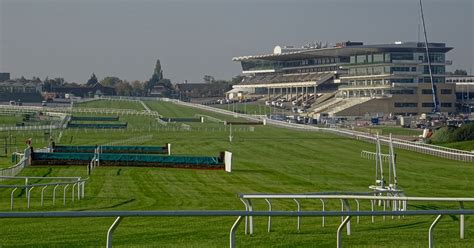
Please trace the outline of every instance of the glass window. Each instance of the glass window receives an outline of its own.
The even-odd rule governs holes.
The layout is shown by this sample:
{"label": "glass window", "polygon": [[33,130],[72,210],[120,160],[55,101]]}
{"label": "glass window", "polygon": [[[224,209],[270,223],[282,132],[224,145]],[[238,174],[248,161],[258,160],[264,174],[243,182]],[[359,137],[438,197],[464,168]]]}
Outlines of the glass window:
{"label": "glass window", "polygon": [[416,72],[416,67],[412,67],[411,70],[412,72]]}
{"label": "glass window", "polygon": [[441,107],[449,107],[447,108],[452,107],[452,103],[441,103]]}
{"label": "glass window", "polygon": [[370,55],[367,55],[367,61],[368,63],[372,63],[372,54],[368,54]]}
{"label": "glass window", "polygon": [[373,62],[376,63],[384,62],[383,58],[383,54],[374,54],[373,57]]}
{"label": "glass window", "polygon": [[427,102],[423,103],[422,102],[422,107],[429,107],[433,108],[434,107],[434,103],[430,102],[426,103]]}
{"label": "glass window", "polygon": [[441,89],[441,94],[443,94],[447,95],[452,94],[452,90],[450,89]]}
{"label": "glass window", "polygon": [[413,60],[413,53],[391,53],[391,57],[392,61],[395,60]]}
{"label": "glass window", "polygon": [[432,90],[430,89],[422,89],[422,94],[432,94]]}
{"label": "glass window", "polygon": [[390,53],[386,53],[384,54],[385,56],[385,60],[383,61],[387,62],[391,62]]}
{"label": "glass window", "polygon": [[405,103],[395,102],[394,105],[394,107],[399,107],[403,108],[408,107],[416,107],[419,105],[416,103]]}
{"label": "glass window", "polygon": [[358,64],[362,64],[367,63],[367,56],[365,55],[358,55],[357,58],[357,62]]}

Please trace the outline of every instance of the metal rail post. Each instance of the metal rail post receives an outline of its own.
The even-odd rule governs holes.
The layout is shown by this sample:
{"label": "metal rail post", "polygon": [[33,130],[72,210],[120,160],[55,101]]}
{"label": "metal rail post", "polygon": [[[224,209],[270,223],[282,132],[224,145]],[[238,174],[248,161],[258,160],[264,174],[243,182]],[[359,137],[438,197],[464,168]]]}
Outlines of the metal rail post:
{"label": "metal rail post", "polygon": [[17,190],[17,187],[13,189],[11,193],[11,202],[10,200],[11,206],[11,210],[13,210],[14,198],[13,196],[15,191]]}
{"label": "metal rail post", "polygon": [[[253,216],[249,216],[249,231],[250,235],[253,235]],[[248,207],[249,207],[249,211],[251,212],[253,211],[253,207],[250,199],[247,199]]]}
{"label": "metal rail post", "polygon": [[[245,216],[245,235],[249,234],[248,233],[248,216]],[[248,211],[249,211],[248,206],[246,201],[241,198],[239,198],[244,205],[245,206],[245,210]]]}
{"label": "metal rail post", "polygon": [[63,199],[63,204],[65,207],[66,203],[66,195],[67,189],[69,186],[69,184],[66,184],[65,188],[64,186]]}
{"label": "metal rail post", "polygon": [[235,248],[235,234],[236,230],[240,223],[242,219],[242,216],[238,216],[237,220],[235,221],[230,230],[229,237],[230,248]]}
{"label": "metal rail post", "polygon": [[[270,232],[271,232],[271,216],[268,216],[268,224],[267,231]],[[273,211],[272,210],[272,208],[271,201],[269,199],[265,199],[265,200],[267,203],[269,208],[269,212]]]}
{"label": "metal rail post", "polygon": [[110,227],[107,233],[107,240],[106,247],[108,248],[112,248],[113,234],[113,233],[118,226],[122,220],[122,217],[120,216],[116,218],[116,219]]}
{"label": "metal rail post", "polygon": [[28,189],[27,187],[27,207],[29,210],[30,206],[30,201],[31,191],[34,187],[34,186]]}
{"label": "metal rail post", "polygon": [[[464,239],[465,235],[464,231],[465,227],[465,217],[464,215],[460,215],[460,239]],[[464,205],[462,201],[458,203],[460,204],[460,209],[463,210],[464,210]]]}
{"label": "metal rail post", "polygon": [[[301,210],[300,202],[296,199],[293,199],[297,205],[297,212],[300,212]],[[297,217],[297,230],[300,231],[300,218],[302,217],[298,216]]]}
{"label": "metal rail post", "polygon": [[44,190],[49,186],[44,186],[41,191],[41,206],[44,206]]}
{"label": "metal rail post", "polygon": [[347,216],[339,226],[337,230],[337,248],[342,248],[342,243],[341,232],[344,227],[350,220],[352,216]]}
{"label": "metal rail post", "polygon": [[72,196],[71,200],[72,198],[72,203],[74,203],[75,195],[75,191],[76,183],[74,183],[72,187],[72,191],[71,192]]}
{"label": "metal rail post", "polygon": [[[320,200],[322,204],[322,210],[324,213],[325,209],[325,201],[322,199],[320,199]],[[322,216],[322,227],[325,227],[325,216]]]}
{"label": "metal rail post", "polygon": [[433,231],[435,227],[439,221],[443,216],[444,215],[438,215],[437,217],[432,223],[429,229],[429,235],[428,233],[429,243],[429,248],[433,248],[434,247],[433,232]]}
{"label": "metal rail post", "polygon": [[[356,199],[355,201],[356,203],[358,213],[360,210],[360,205],[359,200]],[[360,216],[357,216],[357,224],[359,224],[360,218]]]}
{"label": "metal rail post", "polygon": [[55,205],[56,191],[57,187],[59,187],[59,185],[56,185],[53,189],[53,207]]}

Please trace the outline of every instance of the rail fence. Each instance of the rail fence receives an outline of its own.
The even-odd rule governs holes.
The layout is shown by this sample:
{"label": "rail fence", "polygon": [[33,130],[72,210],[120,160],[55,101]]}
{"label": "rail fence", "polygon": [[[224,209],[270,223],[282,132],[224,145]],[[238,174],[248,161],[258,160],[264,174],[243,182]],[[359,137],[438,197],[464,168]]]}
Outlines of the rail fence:
{"label": "rail fence", "polygon": [[4,180],[1,177],[10,177],[15,176],[21,172],[28,164],[28,160],[30,153],[30,149],[28,148],[26,149],[25,149],[23,154],[19,154],[20,158],[19,162],[11,167],[5,168],[0,169],[0,178],[0,182]]}
{"label": "rail fence", "polygon": [[[0,180],[20,180],[24,181],[24,184],[0,184],[0,189],[11,189],[10,194],[10,210],[13,210],[14,206],[14,193],[19,189],[25,190],[23,191],[26,192],[26,196],[27,208],[29,209],[31,205],[31,195],[33,189],[41,189],[40,204],[44,206],[44,199],[45,191],[49,188],[47,187],[53,188],[52,192],[52,205],[54,206],[56,202],[56,194],[58,187],[63,187],[63,204],[65,207],[67,200],[67,192],[68,188],[71,188],[71,202],[74,203],[75,199],[80,200],[85,197],[85,183],[89,178],[83,179],[80,177],[35,177],[27,176],[29,177],[9,176],[0,176]],[[60,180],[62,181],[57,181],[45,183],[31,183],[30,184],[31,180]]]}
{"label": "rail fence", "polygon": [[365,216],[437,216],[428,229],[428,245],[430,248],[434,247],[434,241],[433,234],[435,226],[443,216],[450,215],[474,215],[474,210],[438,210],[394,211],[390,212],[382,211],[243,211],[221,210],[201,210],[193,211],[189,211],[92,211],[36,212],[0,212],[0,218],[75,218],[79,217],[83,218],[90,217],[94,218],[101,217],[114,217],[116,218],[108,230],[106,237],[106,247],[111,248],[113,244],[113,233],[125,217],[221,217],[238,217],[230,228],[229,235],[229,246],[232,248],[236,247],[235,240],[236,231],[244,217],[266,216],[271,217],[281,216],[308,217],[342,217],[343,221],[339,226],[336,233],[336,242],[338,248],[342,248],[342,231],[353,216]]}

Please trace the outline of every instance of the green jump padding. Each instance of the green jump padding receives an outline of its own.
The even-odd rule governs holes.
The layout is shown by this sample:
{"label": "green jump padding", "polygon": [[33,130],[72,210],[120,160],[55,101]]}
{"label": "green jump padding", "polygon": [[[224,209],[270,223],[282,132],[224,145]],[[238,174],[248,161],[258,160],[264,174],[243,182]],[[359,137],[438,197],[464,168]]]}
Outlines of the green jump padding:
{"label": "green jump padding", "polygon": [[85,128],[104,129],[122,129],[127,127],[127,123],[119,124],[110,124],[84,123],[68,123],[68,128]]}
{"label": "green jump padding", "polygon": [[73,121],[119,121],[119,117],[117,116],[112,117],[96,116],[72,116],[71,119]]}
{"label": "green jump padding", "polygon": [[[101,146],[101,153],[136,153],[159,154],[164,154],[168,153],[168,146],[161,147],[157,146]],[[97,146],[65,146],[57,145],[53,147],[53,152],[70,153],[93,153]]]}
{"label": "green jump padding", "polygon": [[[154,164],[169,164],[192,165],[221,165],[222,161],[218,157],[196,156],[169,156],[149,155],[127,154],[106,154],[104,153],[99,155],[99,160],[102,162],[136,163],[141,164],[141,163]],[[55,160],[72,161],[82,161],[86,163],[90,162],[95,155],[91,153],[40,153],[36,152],[32,154],[32,161],[50,161]]]}

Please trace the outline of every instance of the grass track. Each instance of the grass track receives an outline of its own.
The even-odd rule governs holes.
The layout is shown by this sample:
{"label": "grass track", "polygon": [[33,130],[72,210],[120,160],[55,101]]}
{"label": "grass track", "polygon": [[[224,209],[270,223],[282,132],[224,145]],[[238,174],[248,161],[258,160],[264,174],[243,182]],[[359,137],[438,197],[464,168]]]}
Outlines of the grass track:
{"label": "grass track", "polygon": [[[217,155],[218,151],[229,150],[234,154],[234,171],[230,174],[220,171],[117,167],[101,167],[95,171],[86,187],[86,199],[64,208],[60,205],[52,207],[50,197],[45,208],[39,207],[39,192],[33,193],[33,210],[120,210],[227,209],[242,210],[243,206],[237,198],[236,193],[273,193],[333,191],[366,191],[368,186],[373,183],[374,162],[360,158],[360,150],[374,150],[374,145],[367,143],[320,132],[307,132],[258,126],[254,132],[234,132],[234,142],[229,144],[226,131],[166,131],[156,126],[155,121],[147,117],[123,116],[123,120],[129,122],[130,129],[125,131],[65,130],[61,143],[72,144],[95,144],[144,135],[152,133],[156,139],[143,144],[161,145],[167,142],[172,143],[172,154]],[[228,232],[235,218],[125,218],[114,235],[114,245],[121,247],[223,247],[228,244]],[[110,218],[86,219],[30,219],[0,220],[0,247],[96,247],[104,244],[106,231],[114,219]],[[398,174],[401,185],[409,196],[473,196],[474,190],[472,183],[474,172],[473,164],[447,160],[398,149]],[[256,218],[255,236],[244,237],[242,224],[237,232],[237,244],[242,247],[335,247],[335,233],[341,218],[329,218],[325,228],[321,227],[320,218],[302,218],[302,232],[296,232],[296,218],[273,218],[274,232],[266,233],[266,218]],[[369,218],[361,218],[361,224],[352,224],[353,232],[351,236],[343,236],[344,243],[354,247],[426,247],[428,226],[435,217],[408,217],[402,220],[388,218],[385,223],[379,217],[374,225],[370,224]],[[447,216],[438,224],[435,234],[436,244],[440,247],[471,247],[474,242],[474,225],[472,218],[466,217],[466,240],[458,240],[459,223],[455,216]],[[85,176],[86,170],[82,167],[59,167],[51,169],[46,167],[32,167],[23,171],[22,175]],[[153,109],[168,117],[189,117],[201,111],[161,102],[146,102]],[[0,211],[9,211],[9,192],[0,189]],[[274,201],[274,210],[295,210],[294,202]],[[316,210],[321,208],[319,201],[302,201],[302,210]],[[17,210],[26,210],[24,195],[17,194],[15,200]],[[426,203],[410,203],[409,209],[434,207]],[[194,127],[208,127],[217,128],[217,123],[196,123]],[[265,202],[255,201],[255,209],[266,209]],[[330,202],[328,208],[336,210],[340,208],[339,202]],[[205,113],[219,118],[223,116]],[[366,203],[362,208],[368,208],[370,204]],[[456,204],[445,207],[457,208]],[[472,203],[465,208],[473,208]],[[104,103],[97,101],[98,106]]]}

